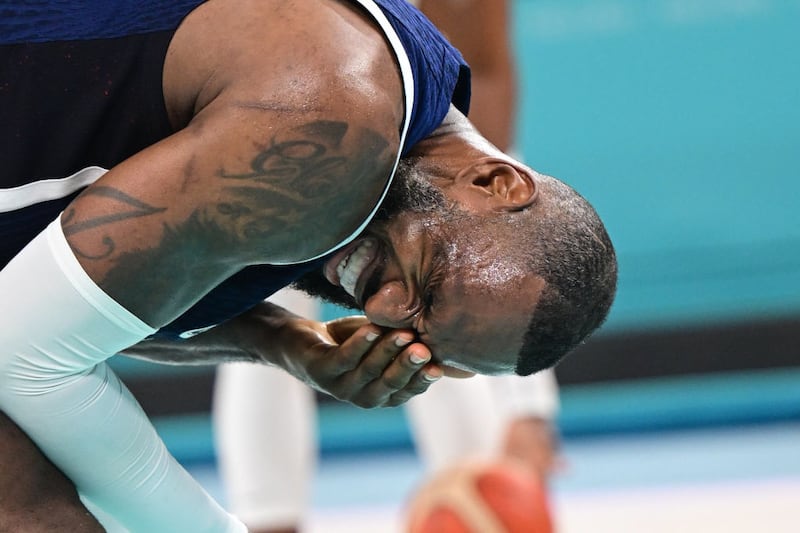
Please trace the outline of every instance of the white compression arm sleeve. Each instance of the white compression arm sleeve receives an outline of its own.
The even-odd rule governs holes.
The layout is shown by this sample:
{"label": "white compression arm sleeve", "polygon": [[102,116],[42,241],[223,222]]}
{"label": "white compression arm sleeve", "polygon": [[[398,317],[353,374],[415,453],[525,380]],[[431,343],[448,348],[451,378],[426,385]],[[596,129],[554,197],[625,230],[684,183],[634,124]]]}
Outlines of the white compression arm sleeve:
{"label": "white compression arm sleeve", "polygon": [[87,276],[75,258],[56,219],[0,272],[0,324],[0,406],[74,483],[80,493],[133,532],[166,533],[185,531],[214,533],[246,531],[243,524],[223,510],[170,455],[141,408],[103,360],[149,335],[153,330],[109,297]]}

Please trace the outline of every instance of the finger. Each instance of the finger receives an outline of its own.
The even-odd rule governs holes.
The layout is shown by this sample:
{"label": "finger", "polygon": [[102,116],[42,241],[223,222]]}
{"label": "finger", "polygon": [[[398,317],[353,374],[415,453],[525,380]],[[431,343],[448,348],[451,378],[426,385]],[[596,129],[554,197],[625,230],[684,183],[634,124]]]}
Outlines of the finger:
{"label": "finger", "polygon": [[415,374],[405,387],[399,389],[390,395],[386,402],[386,406],[392,407],[401,405],[405,403],[413,397],[423,393],[433,384],[440,379],[443,375],[442,369],[434,364],[428,364]]}
{"label": "finger", "polygon": [[329,334],[336,342],[340,344],[353,335],[360,328],[370,323],[366,317],[361,315],[344,317],[326,322],[325,325]]}
{"label": "finger", "polygon": [[[375,381],[381,379],[387,368],[391,366],[413,341],[413,334],[408,331],[399,330],[390,332],[384,335],[361,361],[358,367],[349,380],[349,385],[356,389],[363,389]],[[376,387],[371,392],[387,397],[391,391],[379,391]],[[419,365],[411,373],[418,369]],[[427,348],[423,347],[426,352]]]}
{"label": "finger", "polygon": [[[347,400],[356,405],[366,408],[385,406],[388,399],[397,389],[406,385],[411,377],[430,359],[430,353],[425,346],[417,343],[414,348],[401,357],[413,340],[413,332],[400,330],[387,333],[378,341],[370,352],[361,361],[360,365],[351,372],[341,377],[337,385],[338,391],[348,391]],[[385,380],[387,368],[392,368],[389,381]],[[413,358],[415,362],[411,362],[411,354],[415,354]],[[407,367],[404,371],[403,364]]]}
{"label": "finger", "polygon": [[408,386],[414,380],[418,373],[431,359],[431,352],[425,344],[417,342],[410,344],[384,368],[376,387],[385,387],[387,396]]}
{"label": "finger", "polygon": [[375,350],[375,346],[381,338],[381,331],[378,327],[368,323],[356,329],[354,333],[345,338],[335,350],[335,359],[337,374],[343,374],[354,371],[359,368],[365,356]]}
{"label": "finger", "polygon": [[360,396],[359,401],[376,405],[399,405],[412,397],[425,391],[431,383],[437,380],[443,375],[442,370],[438,365],[429,364],[431,354],[426,345],[419,343],[412,343],[394,359],[373,382],[365,386],[363,392]]}

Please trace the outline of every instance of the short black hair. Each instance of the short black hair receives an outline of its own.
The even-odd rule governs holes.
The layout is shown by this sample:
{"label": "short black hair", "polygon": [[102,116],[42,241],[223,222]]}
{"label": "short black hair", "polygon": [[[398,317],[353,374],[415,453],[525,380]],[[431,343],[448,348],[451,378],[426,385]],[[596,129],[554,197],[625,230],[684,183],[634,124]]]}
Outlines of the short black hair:
{"label": "short black hair", "polygon": [[527,266],[544,279],[545,285],[530,319],[517,360],[515,371],[517,375],[527,375],[553,366],[580,344],[605,321],[615,296],[617,279],[617,261],[613,245],[605,228],[594,208],[578,193],[563,182],[541,175],[539,185],[545,199],[541,205],[528,208],[525,219],[526,231],[529,236],[527,248],[523,253]]}

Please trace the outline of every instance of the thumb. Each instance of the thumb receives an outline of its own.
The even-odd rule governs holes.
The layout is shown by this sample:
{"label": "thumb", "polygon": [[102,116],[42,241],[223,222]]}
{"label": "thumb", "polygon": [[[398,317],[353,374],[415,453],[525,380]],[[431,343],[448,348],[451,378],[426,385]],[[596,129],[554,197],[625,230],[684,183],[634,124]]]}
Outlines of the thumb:
{"label": "thumb", "polygon": [[329,321],[325,324],[329,334],[335,341],[335,342],[340,344],[350,337],[362,326],[370,324],[369,320],[365,316],[357,315],[355,316],[349,316]]}

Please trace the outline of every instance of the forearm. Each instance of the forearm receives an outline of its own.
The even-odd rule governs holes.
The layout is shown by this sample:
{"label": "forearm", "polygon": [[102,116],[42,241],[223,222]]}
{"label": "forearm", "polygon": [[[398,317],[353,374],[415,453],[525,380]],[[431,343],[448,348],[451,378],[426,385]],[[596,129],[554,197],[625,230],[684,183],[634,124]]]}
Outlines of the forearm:
{"label": "forearm", "polygon": [[152,329],[113,301],[96,286],[77,265],[56,221],[0,272],[0,293],[9,296],[0,303],[0,313],[4,318],[0,357],[0,406],[74,483],[81,493],[133,531],[172,531],[185,530],[215,532],[233,531],[237,524],[190,477],[169,454],[136,401],[104,362],[107,358],[151,333]]}
{"label": "forearm", "polygon": [[279,366],[283,368],[290,349],[285,343],[291,340],[291,336],[285,334],[287,329],[303,324],[309,326],[316,323],[302,318],[277,305],[265,301],[246,312],[238,316],[201,333],[187,338],[178,338],[155,336],[144,340],[122,351],[122,355],[146,360],[158,363],[188,365],[212,365],[231,362],[248,362]]}
{"label": "forearm", "polygon": [[190,365],[213,365],[230,362],[268,362],[259,360],[258,356],[242,347],[235,340],[240,337],[240,323],[248,318],[243,316],[231,320],[192,337],[186,339],[156,336],[143,340],[136,344],[123,350],[121,355],[163,364]]}
{"label": "forearm", "polygon": [[[313,388],[339,399],[363,407],[394,406],[423,391],[442,374],[440,369],[430,366],[419,372],[431,355],[423,345],[409,342],[409,332],[380,329],[362,316],[351,316],[323,323],[296,315],[281,307],[265,301],[243,314],[214,328],[182,341],[151,339],[124,350],[125,354],[161,363],[186,364],[214,364],[222,362],[239,361],[276,366]],[[420,362],[412,362],[410,358],[412,351]]]}

